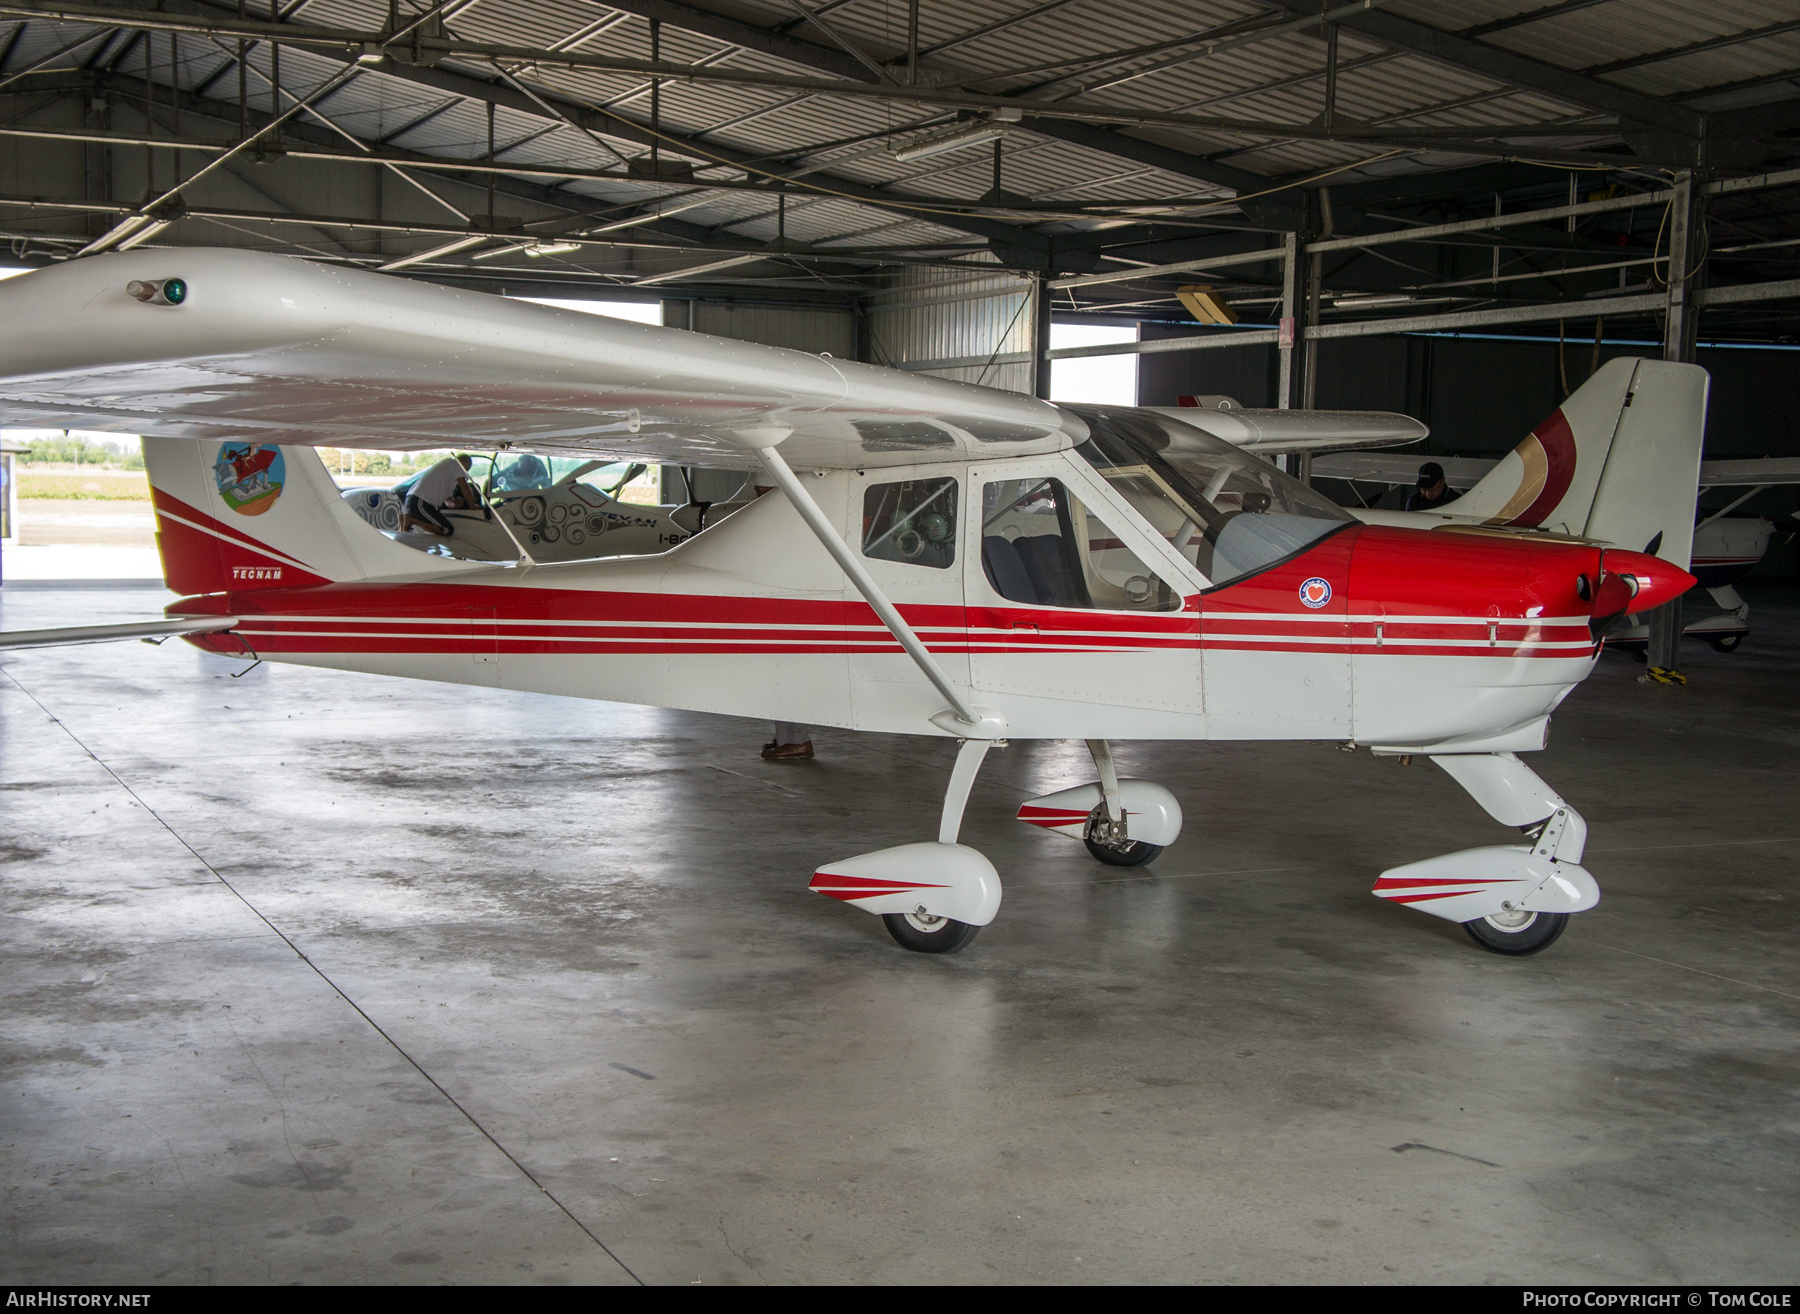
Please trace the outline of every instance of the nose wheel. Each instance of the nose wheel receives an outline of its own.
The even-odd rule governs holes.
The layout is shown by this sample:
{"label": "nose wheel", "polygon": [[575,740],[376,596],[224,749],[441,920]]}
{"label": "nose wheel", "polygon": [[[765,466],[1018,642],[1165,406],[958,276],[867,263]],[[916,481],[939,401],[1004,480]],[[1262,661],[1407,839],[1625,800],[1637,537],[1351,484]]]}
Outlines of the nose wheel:
{"label": "nose wheel", "polygon": [[914,913],[883,914],[883,921],[889,932],[900,945],[912,951],[926,953],[947,953],[960,950],[974,939],[980,928],[951,918]]}
{"label": "nose wheel", "polygon": [[1537,953],[1555,942],[1566,929],[1570,914],[1523,911],[1503,912],[1461,923],[1476,944],[1492,952],[1512,956],[1522,956]]}

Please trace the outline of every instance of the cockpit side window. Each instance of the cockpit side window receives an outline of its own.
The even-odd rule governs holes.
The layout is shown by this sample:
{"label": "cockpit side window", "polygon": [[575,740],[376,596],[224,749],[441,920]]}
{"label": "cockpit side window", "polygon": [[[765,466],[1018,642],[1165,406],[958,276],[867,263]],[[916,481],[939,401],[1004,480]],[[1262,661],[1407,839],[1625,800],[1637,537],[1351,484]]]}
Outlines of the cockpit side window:
{"label": "cockpit side window", "polygon": [[1083,504],[1059,479],[1039,477],[991,481],[983,485],[982,562],[987,581],[1000,596],[1011,601],[1042,606],[1144,611],[1173,610],[1181,606],[1181,595],[1119,539],[1094,510]]}
{"label": "cockpit side window", "polygon": [[862,552],[867,558],[946,570],[955,563],[957,512],[957,481],[952,478],[932,478],[870,485],[864,493]]}

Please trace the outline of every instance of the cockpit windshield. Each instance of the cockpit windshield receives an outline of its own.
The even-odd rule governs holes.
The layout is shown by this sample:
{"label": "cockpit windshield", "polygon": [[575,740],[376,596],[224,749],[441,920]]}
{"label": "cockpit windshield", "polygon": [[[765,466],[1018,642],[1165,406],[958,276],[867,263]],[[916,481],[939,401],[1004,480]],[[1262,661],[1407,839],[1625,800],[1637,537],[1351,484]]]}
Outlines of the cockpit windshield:
{"label": "cockpit windshield", "polygon": [[1075,449],[1161,534],[1216,587],[1279,562],[1355,520],[1348,512],[1264,460],[1188,425],[1150,413],[1109,411],[1071,406],[1089,426],[1090,438]]}

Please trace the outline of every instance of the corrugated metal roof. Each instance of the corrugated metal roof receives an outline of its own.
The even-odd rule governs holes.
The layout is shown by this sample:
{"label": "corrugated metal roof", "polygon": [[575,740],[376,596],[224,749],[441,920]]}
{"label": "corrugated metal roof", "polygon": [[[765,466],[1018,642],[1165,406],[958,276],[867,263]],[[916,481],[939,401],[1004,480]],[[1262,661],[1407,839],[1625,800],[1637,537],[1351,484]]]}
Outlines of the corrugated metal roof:
{"label": "corrugated metal roof", "polygon": [[[1102,0],[958,0],[956,4],[925,2],[919,15],[924,69],[940,82],[1045,101],[1076,94],[1121,110],[1306,125],[1324,109],[1326,48],[1323,28],[1287,32],[1208,54],[1195,45],[1091,62],[1134,46],[1292,18],[1258,0],[1140,0],[1126,11]],[[790,192],[784,229],[769,191],[717,190],[680,214],[680,222],[726,243],[772,242],[781,227],[789,243],[864,246],[976,241],[954,216],[935,212],[929,198],[981,199],[994,185],[993,147],[983,146],[902,165],[887,149],[950,117],[945,109],[777,87],[666,80],[657,95],[660,128],[683,140],[666,153],[701,164],[701,181],[760,180],[738,167],[708,171],[709,152],[779,167],[801,160],[824,167]],[[1607,0],[1523,22],[1543,0],[1391,0],[1382,11],[1597,77],[1621,89],[1663,99],[1800,69],[1800,30],[1774,33],[1606,71],[1610,66],[1795,21],[1793,0]],[[640,132],[650,113],[649,79],[634,72],[548,65],[507,70],[516,80],[638,126],[594,136],[509,104],[492,113],[497,158],[535,171],[520,177],[546,216],[562,196],[570,208],[639,205],[696,186],[628,178],[551,178],[545,171],[620,172],[620,160],[646,155]],[[1335,113],[1371,125],[1416,129],[1570,124],[1594,117],[1593,108],[1402,48],[1347,26],[1339,30]],[[1328,173],[1344,181],[1449,167],[1492,157],[1445,148],[1316,140],[1208,124],[1126,126],[1123,135],[1176,149],[1205,162],[1275,179]],[[1232,194],[1232,187],[1035,131],[1025,122],[1001,146],[1001,184],[1006,193],[1070,205],[1185,203]],[[363,71],[320,107],[332,126],[357,139],[447,160],[478,160],[488,151],[488,105],[375,68]],[[469,40],[646,60],[651,54],[651,25],[642,17],[586,0],[459,0],[449,6],[448,31]],[[817,6],[832,34],[881,62],[904,57],[906,6],[895,0],[825,0]],[[669,23],[662,24],[658,54],[671,63],[818,77],[817,60],[795,63]],[[97,65],[130,77],[170,81],[170,38],[139,42],[109,36],[46,66],[72,72]],[[236,99],[235,42],[185,34],[176,41],[176,83],[227,104]],[[731,0],[730,17],[801,38],[836,55],[832,37],[779,0]],[[26,20],[0,74],[9,75],[89,32],[79,23]],[[375,30],[386,17],[387,0],[311,0],[289,14],[293,21]],[[342,60],[288,46],[280,56],[283,87],[301,96],[342,71]],[[250,106],[268,106],[268,47],[255,45],[247,62]],[[433,190],[467,211],[479,186],[420,171]],[[642,261],[655,243],[641,234],[641,244],[595,250],[594,267]],[[496,70],[484,60],[451,58],[440,68],[492,82]],[[861,202],[833,178],[884,191],[893,207]],[[1059,216],[1015,211],[994,221],[1025,225]],[[1582,147],[1583,138],[1553,137],[1543,147]],[[1774,84],[1755,96],[1777,100],[1793,90]]]}

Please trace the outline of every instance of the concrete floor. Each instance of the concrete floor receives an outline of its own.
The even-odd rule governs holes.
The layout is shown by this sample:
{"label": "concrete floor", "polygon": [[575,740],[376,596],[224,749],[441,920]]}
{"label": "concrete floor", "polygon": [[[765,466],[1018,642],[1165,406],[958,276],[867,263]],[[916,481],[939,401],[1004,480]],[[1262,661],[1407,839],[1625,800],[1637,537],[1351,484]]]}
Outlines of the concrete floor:
{"label": "concrete floor", "polygon": [[[1126,769],[1171,786],[1187,808],[1189,833],[1144,874],[1099,868],[1072,842],[1012,822],[1020,798],[1092,777],[1078,744],[1020,744],[988,759],[965,831],[1008,882],[1001,918],[960,956],[906,954],[873,918],[805,891],[815,862],[930,836],[952,750],[943,742],[823,732],[814,764],[762,764],[763,726],[720,718],[266,666],[249,673],[176,643],[51,650],[0,656],[0,865],[5,963],[0,1105],[5,1227],[0,1281],[37,1282],[1793,1282],[1800,1279],[1798,918],[1800,610],[1779,595],[1753,598],[1758,634],[1729,658],[1688,645],[1689,689],[1643,687],[1631,661],[1611,657],[1558,715],[1552,748],[1533,764],[1591,820],[1590,865],[1607,894],[1549,953],[1517,962],[1479,952],[1458,928],[1369,896],[1382,866],[1506,838],[1440,771],[1312,745],[1124,746]],[[158,591],[6,589],[0,628],[100,622],[156,611]]]}

